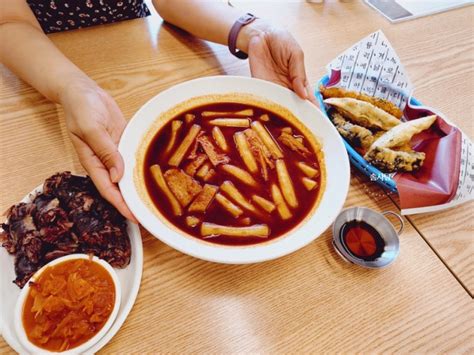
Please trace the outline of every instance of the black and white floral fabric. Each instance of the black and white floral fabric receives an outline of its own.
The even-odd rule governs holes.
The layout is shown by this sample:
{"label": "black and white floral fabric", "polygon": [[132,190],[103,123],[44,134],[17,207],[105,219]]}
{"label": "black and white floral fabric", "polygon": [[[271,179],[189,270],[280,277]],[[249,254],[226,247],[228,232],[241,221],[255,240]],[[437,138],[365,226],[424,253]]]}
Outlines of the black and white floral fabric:
{"label": "black and white floral fabric", "polygon": [[45,33],[50,33],[69,30],[103,24],[144,17],[149,16],[150,12],[143,0],[123,0],[121,1],[107,0],[26,0],[29,5]]}

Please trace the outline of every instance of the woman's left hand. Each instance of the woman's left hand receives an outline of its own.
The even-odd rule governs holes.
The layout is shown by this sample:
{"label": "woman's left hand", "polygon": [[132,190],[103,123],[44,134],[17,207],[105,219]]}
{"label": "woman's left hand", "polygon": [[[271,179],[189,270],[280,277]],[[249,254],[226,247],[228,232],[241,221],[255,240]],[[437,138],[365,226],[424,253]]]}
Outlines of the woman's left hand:
{"label": "woman's left hand", "polygon": [[118,106],[111,96],[90,79],[86,77],[81,77],[72,79],[60,94],[60,100],[65,113],[66,123],[72,142],[80,161],[102,196],[112,204],[124,217],[138,224],[136,219],[126,204],[117,185],[124,172],[124,164],[123,159],[118,150],[117,146],[122,133],[126,125],[126,121]]}
{"label": "woman's left hand", "polygon": [[248,43],[248,50],[250,69],[252,76],[257,78],[274,82],[292,90],[303,99],[307,99],[316,104],[316,99],[307,79],[304,62],[304,54],[300,46],[288,31],[281,29],[270,27],[263,31],[256,31],[250,37]]}

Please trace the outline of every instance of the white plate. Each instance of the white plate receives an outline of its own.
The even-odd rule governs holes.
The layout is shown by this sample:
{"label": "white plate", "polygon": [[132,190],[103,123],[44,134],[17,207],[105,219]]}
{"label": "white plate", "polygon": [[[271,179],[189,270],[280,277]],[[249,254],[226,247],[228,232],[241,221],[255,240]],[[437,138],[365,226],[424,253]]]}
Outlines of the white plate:
{"label": "white plate", "polygon": [[[115,269],[120,281],[122,297],[120,306],[117,317],[108,332],[91,348],[87,350],[87,353],[95,353],[108,343],[121,327],[129,313],[136,299],[141,281],[143,262],[143,253],[141,235],[137,224],[127,222],[128,226],[127,230],[130,238],[131,246],[131,257],[130,264],[124,269]],[[27,352],[21,345],[14,329],[14,313],[15,305],[20,293],[20,288],[12,282],[16,277],[14,269],[14,256],[8,253],[5,248],[0,246],[0,326],[1,334],[7,343],[17,352],[21,354],[26,354]],[[44,185],[40,185],[26,196],[21,202],[30,202],[36,194],[41,193]]]}
{"label": "white plate", "polygon": [[[350,177],[349,160],[341,138],[333,125],[316,106],[297,97],[293,92],[278,85],[266,81],[244,77],[222,76],[214,76],[187,81],[162,92],[147,102],[134,116],[127,126],[121,138],[119,149],[125,161],[125,173],[119,184],[125,201],[139,221],[150,233],[175,249],[195,257],[216,262],[238,264],[258,262],[277,258],[297,250],[314,240],[330,226],[343,206],[348,190]],[[150,209],[140,197],[134,182],[134,172],[136,168],[136,153],[145,135],[160,114],[185,101],[197,96],[240,93],[253,95],[257,99],[270,100],[291,111],[319,140],[322,144],[325,157],[326,175],[327,184],[319,205],[311,217],[301,224],[293,231],[271,242],[249,246],[226,247],[201,241],[196,238],[192,238],[170,227],[168,222],[164,222]]]}

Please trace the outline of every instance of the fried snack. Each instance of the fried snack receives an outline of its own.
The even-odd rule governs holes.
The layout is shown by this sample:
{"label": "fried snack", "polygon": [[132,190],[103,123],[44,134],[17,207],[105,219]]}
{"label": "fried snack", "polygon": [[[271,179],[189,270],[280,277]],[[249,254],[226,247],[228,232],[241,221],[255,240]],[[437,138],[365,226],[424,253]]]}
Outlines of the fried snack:
{"label": "fried snack", "polygon": [[201,129],[201,126],[194,124],[190,129],[183,140],[169,160],[167,164],[178,167],[187,151],[193,143]]}
{"label": "fried snack", "polygon": [[185,115],[185,123],[188,124],[192,123],[195,119],[196,116],[194,114],[188,113],[186,114]]}
{"label": "fried snack", "polygon": [[423,164],[425,157],[423,152],[414,152],[409,145],[411,138],[415,135],[429,128],[435,122],[437,115],[433,115],[405,122],[393,128],[384,134],[372,144],[369,151],[365,154],[364,158],[382,171],[389,172],[402,171],[409,172],[418,170]]}
{"label": "fried snack", "polygon": [[170,139],[167,146],[165,150],[165,153],[169,153],[174,146],[176,141],[177,135],[183,123],[182,121],[176,120],[171,123],[171,130]]}
{"label": "fried snack", "polygon": [[387,132],[385,131],[380,130],[382,131],[377,131],[373,134],[374,138],[374,142],[384,134]]}
{"label": "fried snack", "polygon": [[425,117],[404,122],[388,131],[379,138],[373,143],[372,148],[391,148],[403,146],[408,144],[413,136],[429,128],[435,121],[437,117],[436,115],[433,115]]}
{"label": "fried snack", "polygon": [[188,210],[190,212],[204,213],[213,199],[217,192],[218,188],[216,185],[205,184],[200,193],[198,194],[189,207]]}
{"label": "fried snack", "polygon": [[325,103],[334,107],[347,118],[354,123],[369,129],[377,129],[388,130],[401,123],[400,120],[390,114],[368,102],[350,98],[330,98],[323,101]]}
{"label": "fried snack", "polygon": [[242,160],[249,171],[254,174],[258,172],[258,168],[257,163],[253,155],[246,137],[243,132],[239,131],[234,134],[234,141],[236,145],[237,149]]}
{"label": "fried snack", "polygon": [[253,109],[243,109],[245,110],[235,111],[203,111],[201,114],[202,117],[210,118],[213,117],[224,117],[228,116],[235,117],[246,117],[253,116]]}
{"label": "fried snack", "polygon": [[308,191],[310,191],[319,185],[318,184],[316,181],[315,181],[307,177],[303,177],[302,180],[302,182],[305,187]]}
{"label": "fried snack", "polygon": [[413,151],[410,152],[393,150],[394,149],[379,147],[375,147],[368,152],[364,157],[364,158],[383,172],[410,172],[418,170],[422,165],[425,158],[425,153]]}
{"label": "fried snack", "polygon": [[407,143],[408,144],[405,144],[396,148],[396,150],[402,151],[409,152],[413,151],[412,147]]}
{"label": "fried snack", "polygon": [[201,226],[201,235],[206,238],[221,236],[244,237],[251,237],[266,238],[270,235],[270,230],[266,224],[258,224],[250,226],[244,227],[227,226],[215,224],[214,223],[204,222]]}
{"label": "fried snack", "polygon": [[194,176],[198,170],[204,163],[208,158],[206,154],[199,154],[188,164],[187,164],[184,170],[189,175]]}
{"label": "fried snack", "polygon": [[271,189],[271,193],[278,212],[281,218],[284,220],[290,219],[292,216],[292,214],[287,205],[282,195],[280,190],[276,184],[272,184]]}
{"label": "fried snack", "polygon": [[285,162],[281,159],[276,161],[276,168],[278,179],[282,193],[285,199],[290,206],[290,207],[294,208],[298,208],[298,202],[292,181],[287,169]]}
{"label": "fried snack", "polygon": [[220,153],[218,153],[210,138],[206,135],[202,135],[197,138],[197,142],[199,143],[211,162],[214,166],[216,166],[220,164],[224,164],[229,163],[230,159],[227,155]]}
{"label": "fried snack", "polygon": [[281,135],[278,138],[279,141],[286,146],[297,153],[301,155],[305,158],[308,158],[311,154],[311,153],[308,148],[305,147],[302,141],[302,139],[297,139],[302,137],[295,137],[290,133],[286,130],[282,129]]}
{"label": "fried snack", "polygon": [[254,187],[258,185],[257,181],[246,171],[236,166],[229,164],[224,164],[226,165],[222,165],[221,169],[228,174],[234,177],[243,183],[247,185],[252,186]]}
{"label": "fried snack", "polygon": [[228,212],[234,217],[237,218],[241,216],[243,214],[243,210],[228,199],[223,195],[219,193],[217,193],[215,197],[215,200]]}
{"label": "fried snack", "polygon": [[181,206],[179,202],[173,194],[169,188],[165,180],[159,165],[155,164],[150,167],[150,170],[155,181],[157,185],[162,191],[168,199],[170,203],[174,216],[181,216],[183,213]]}
{"label": "fried snack", "polygon": [[399,119],[403,116],[403,112],[396,105],[389,101],[380,98],[372,97],[362,93],[358,93],[353,91],[349,91],[341,88],[334,87],[328,88],[320,85],[320,91],[324,99],[331,98],[341,98],[346,97],[368,102],[390,114]]}
{"label": "fried snack", "polygon": [[209,121],[209,124],[216,126],[228,127],[243,128],[249,127],[251,121],[247,118],[243,119],[239,118],[218,118]]}
{"label": "fried snack", "polygon": [[253,213],[258,213],[257,209],[249,202],[246,199],[235,186],[231,181],[227,180],[221,184],[220,189],[222,191],[226,193],[232,200],[245,209]]}
{"label": "fried snack", "polygon": [[255,121],[251,123],[251,128],[255,131],[263,143],[269,150],[273,158],[278,159],[283,158],[283,153],[278,145],[275,140],[267,129],[260,121]]}
{"label": "fried snack", "polygon": [[358,147],[365,149],[369,149],[374,141],[374,136],[372,132],[368,129],[358,125],[351,123],[344,119],[342,115],[335,111],[331,115],[332,120],[337,129],[340,134],[350,142],[353,146]]}
{"label": "fried snack", "polygon": [[228,152],[229,148],[229,147],[226,140],[224,135],[223,135],[222,131],[219,127],[215,126],[212,130],[212,135],[217,145],[222,151],[227,152]]}
{"label": "fried snack", "polygon": [[166,171],[163,175],[165,180],[171,191],[183,208],[187,206],[201,191],[202,189],[201,185],[190,176],[183,171],[175,168],[173,168]]}
{"label": "fried snack", "polygon": [[314,178],[319,176],[319,170],[316,169],[312,167],[304,162],[297,162],[296,164],[299,169],[308,177],[310,178]]}
{"label": "fried snack", "polygon": [[196,227],[200,222],[200,219],[195,216],[186,216],[185,220],[187,225],[192,228]]}
{"label": "fried snack", "polygon": [[252,198],[253,201],[264,210],[268,213],[272,213],[276,207],[275,204],[268,200],[262,197],[257,195],[253,195]]}

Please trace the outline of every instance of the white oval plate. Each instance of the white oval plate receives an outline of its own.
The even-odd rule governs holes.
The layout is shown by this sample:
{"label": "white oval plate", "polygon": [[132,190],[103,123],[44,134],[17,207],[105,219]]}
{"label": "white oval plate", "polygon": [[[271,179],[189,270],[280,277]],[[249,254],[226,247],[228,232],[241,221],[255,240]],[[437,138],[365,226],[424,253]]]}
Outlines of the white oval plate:
{"label": "white oval plate", "polygon": [[[119,144],[119,150],[125,160],[125,173],[119,184],[126,203],[143,226],[153,235],[175,249],[195,257],[210,261],[234,264],[244,264],[274,259],[298,250],[314,240],[328,228],[341,210],[347,195],[350,179],[349,160],[341,138],[334,126],[315,105],[298,97],[291,91],[278,85],[265,81],[251,78],[228,76],[216,76],[191,80],[169,88],[151,99],[137,112],[126,127]],[[322,144],[325,157],[326,175],[327,184],[319,205],[311,217],[291,232],[269,243],[240,247],[226,247],[201,241],[196,238],[190,238],[171,228],[149,209],[140,196],[134,182],[134,173],[136,162],[136,153],[144,136],[160,114],[182,102],[198,96],[231,93],[244,93],[272,101],[290,110],[319,140]]]}
{"label": "white oval plate", "polygon": [[[128,226],[127,230],[130,238],[131,246],[131,257],[130,264],[124,269],[114,269],[120,281],[122,297],[120,307],[116,319],[106,334],[94,345],[85,352],[88,353],[95,353],[108,343],[121,327],[128,315],[136,299],[141,281],[143,262],[143,253],[141,236],[138,225],[131,222],[127,221]],[[15,305],[21,291],[19,287],[12,282],[16,277],[14,269],[14,256],[8,253],[5,248],[0,246],[0,326],[1,334],[7,343],[17,352],[21,354],[26,354],[29,352],[22,347],[16,334],[14,324],[14,313]],[[27,195],[19,202],[31,202],[34,197],[43,190],[43,185],[40,185]]]}

